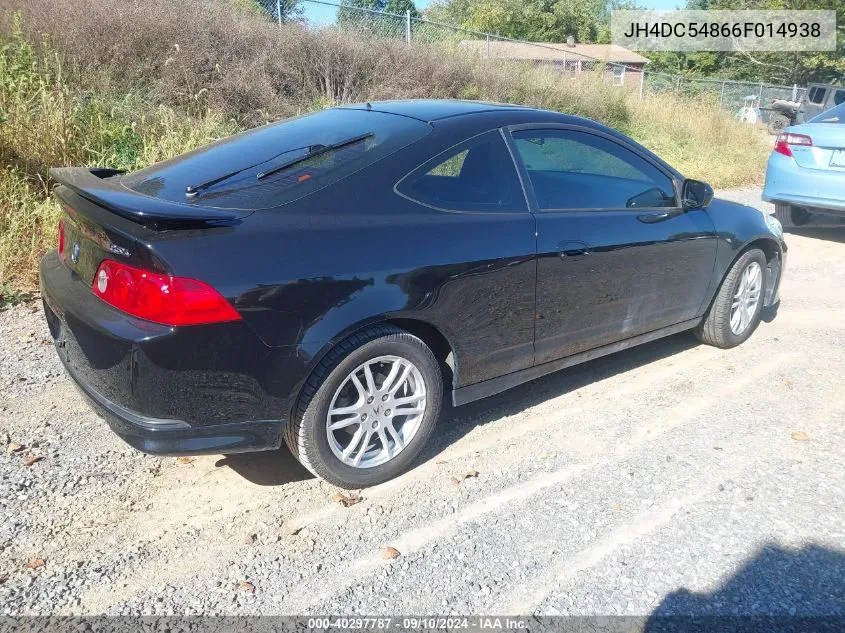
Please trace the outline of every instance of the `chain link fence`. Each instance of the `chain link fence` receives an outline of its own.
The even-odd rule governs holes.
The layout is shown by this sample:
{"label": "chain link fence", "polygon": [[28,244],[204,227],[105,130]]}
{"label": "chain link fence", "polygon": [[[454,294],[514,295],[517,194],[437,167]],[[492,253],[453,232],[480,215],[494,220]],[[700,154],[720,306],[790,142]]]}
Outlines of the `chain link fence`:
{"label": "chain link fence", "polygon": [[645,91],[650,93],[673,92],[692,97],[708,98],[740,119],[743,115],[743,108],[757,108],[761,110],[758,114],[764,122],[768,119],[769,108],[773,100],[801,101],[807,89],[796,85],[791,86],[739,81],[695,78],[652,72],[645,70]]}
{"label": "chain link fence", "polygon": [[[647,70],[646,59],[633,52],[614,50],[599,45],[575,43],[541,43],[522,41],[493,34],[474,31],[453,25],[432,21],[410,13],[400,14],[337,3],[325,0],[255,0],[272,20],[282,22],[292,20],[303,22],[307,27],[317,29],[336,29],[370,38],[385,38],[404,41],[410,45],[417,43],[435,44],[486,58],[549,65],[570,76],[597,71],[604,72],[610,82],[635,90],[640,94],[668,92],[707,99],[739,118],[743,117],[749,108],[755,109],[764,122],[768,119],[768,107],[774,99],[800,101],[806,88],[749,82],[686,77]],[[605,57],[612,52],[614,58]]]}

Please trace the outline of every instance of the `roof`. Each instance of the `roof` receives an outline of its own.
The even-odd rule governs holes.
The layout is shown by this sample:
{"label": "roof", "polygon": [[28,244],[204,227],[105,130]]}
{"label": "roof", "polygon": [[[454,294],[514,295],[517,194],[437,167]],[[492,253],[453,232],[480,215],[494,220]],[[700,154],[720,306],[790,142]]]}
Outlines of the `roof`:
{"label": "roof", "polygon": [[460,48],[480,53],[491,58],[559,61],[566,60],[597,61],[630,64],[645,64],[649,62],[648,58],[620,46],[612,44],[590,44],[576,43],[571,46],[565,43],[540,43],[505,41],[463,40],[458,44]]}
{"label": "roof", "polygon": [[484,102],[480,101],[445,99],[447,100],[402,100],[386,101],[340,106],[349,109],[370,109],[374,111],[399,115],[429,122],[454,116],[498,110],[526,110],[525,106]]}

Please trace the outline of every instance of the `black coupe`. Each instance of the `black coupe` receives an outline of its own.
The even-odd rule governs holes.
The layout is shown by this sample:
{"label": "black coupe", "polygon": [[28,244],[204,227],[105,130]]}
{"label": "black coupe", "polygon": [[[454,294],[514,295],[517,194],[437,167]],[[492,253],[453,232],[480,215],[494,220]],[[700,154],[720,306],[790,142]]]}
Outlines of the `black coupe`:
{"label": "black coupe", "polygon": [[460,406],[550,372],[687,329],[707,343],[728,348],[742,343],[757,328],[763,307],[776,303],[786,249],[778,221],[751,208],[714,199],[710,186],[687,178],[626,136],[588,119],[518,106],[459,101],[400,101],[337,107],[252,130],[131,174],[107,169],[53,169],[62,210],[58,248],[43,259],[40,269],[45,312],[61,361],[92,404],[119,435],[138,450],[162,454],[227,453],[279,448],[283,440],[307,469],[341,487],[361,487],[385,481],[408,468],[434,430],[444,395]]}

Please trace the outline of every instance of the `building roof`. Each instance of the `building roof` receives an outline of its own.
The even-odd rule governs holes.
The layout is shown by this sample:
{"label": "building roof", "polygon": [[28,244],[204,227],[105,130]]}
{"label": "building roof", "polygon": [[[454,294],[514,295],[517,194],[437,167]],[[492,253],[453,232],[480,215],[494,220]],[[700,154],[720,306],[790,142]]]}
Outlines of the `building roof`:
{"label": "building roof", "polygon": [[458,46],[463,49],[474,51],[484,56],[488,56],[488,49],[490,58],[535,60],[551,61],[574,60],[590,61],[595,60],[606,62],[629,64],[645,64],[649,62],[647,58],[625,48],[614,44],[590,44],[576,43],[571,46],[565,43],[539,43],[504,41],[462,40]]}

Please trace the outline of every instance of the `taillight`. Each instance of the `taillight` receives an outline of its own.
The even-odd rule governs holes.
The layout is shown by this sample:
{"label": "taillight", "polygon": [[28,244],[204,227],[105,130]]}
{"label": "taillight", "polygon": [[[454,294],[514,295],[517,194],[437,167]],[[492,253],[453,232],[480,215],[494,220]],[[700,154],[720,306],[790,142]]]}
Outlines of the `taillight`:
{"label": "taillight", "polygon": [[60,220],[58,224],[58,251],[60,258],[64,259],[65,236],[64,221]]}
{"label": "taillight", "polygon": [[133,316],[146,320],[172,326],[186,326],[240,320],[241,316],[225,298],[207,284],[196,280],[159,274],[132,267],[112,260],[105,260],[99,266],[92,285],[93,292],[109,304]]}
{"label": "taillight", "polygon": [[789,157],[793,157],[793,154],[790,146],[811,146],[813,145],[811,137],[806,135],[790,133],[786,133],[778,136],[774,147],[774,151]]}

